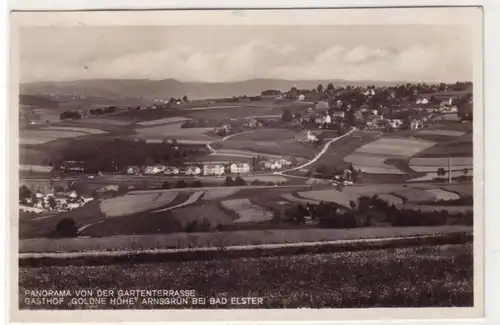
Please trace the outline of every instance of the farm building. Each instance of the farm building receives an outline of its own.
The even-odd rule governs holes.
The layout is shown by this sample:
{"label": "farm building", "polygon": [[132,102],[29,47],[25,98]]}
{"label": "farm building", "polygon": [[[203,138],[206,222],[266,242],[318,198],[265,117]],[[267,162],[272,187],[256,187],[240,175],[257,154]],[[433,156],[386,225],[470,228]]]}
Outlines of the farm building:
{"label": "farm building", "polygon": [[304,101],[305,100],[305,96],[302,94],[298,96],[298,100],[300,101]]}

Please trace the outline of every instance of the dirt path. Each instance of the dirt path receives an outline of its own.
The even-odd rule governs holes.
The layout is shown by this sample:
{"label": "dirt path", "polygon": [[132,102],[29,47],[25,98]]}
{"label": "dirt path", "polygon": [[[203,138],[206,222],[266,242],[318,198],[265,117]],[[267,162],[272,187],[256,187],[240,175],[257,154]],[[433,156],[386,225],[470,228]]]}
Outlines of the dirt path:
{"label": "dirt path", "polygon": [[286,170],[278,172],[273,173],[281,176],[284,173],[300,169],[308,166],[316,162],[317,160],[321,158],[323,154],[325,154],[331,144],[338,140],[339,140],[353,133],[356,129],[354,126],[350,131],[341,136],[332,139],[326,143],[321,151],[311,160],[299,166]]}

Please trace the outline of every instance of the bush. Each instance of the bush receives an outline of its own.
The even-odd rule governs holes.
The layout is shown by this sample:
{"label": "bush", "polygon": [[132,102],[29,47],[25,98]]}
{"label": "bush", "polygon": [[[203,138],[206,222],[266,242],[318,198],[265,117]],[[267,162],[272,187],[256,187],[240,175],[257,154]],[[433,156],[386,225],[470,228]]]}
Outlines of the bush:
{"label": "bush", "polygon": [[272,221],[274,223],[280,223],[282,218],[281,212],[279,211],[274,211]]}
{"label": "bush", "polygon": [[72,218],[63,218],[58,222],[56,226],[55,233],[54,233],[56,237],[76,237],[77,235],[78,230],[74,221]]}
{"label": "bush", "polygon": [[320,219],[320,226],[326,228],[330,228],[343,229],[354,228],[358,227],[358,224],[356,219],[354,215],[350,213],[346,213],[344,214],[339,214],[331,217],[325,218]]}
{"label": "bush", "polygon": [[234,184],[234,182],[231,176],[227,176],[224,183],[225,186],[233,186]]}
{"label": "bush", "polygon": [[397,226],[401,227],[410,226],[434,226],[443,225],[447,223],[448,217],[449,215],[447,210],[439,211],[432,211],[426,212],[411,210],[406,209],[395,212],[390,221],[392,226]]}
{"label": "bush", "polygon": [[169,189],[170,187],[170,185],[168,181],[165,181],[162,185],[162,189]]}
{"label": "bush", "polygon": [[200,181],[198,180],[193,182],[192,187],[203,187],[203,183]]}
{"label": "bush", "polygon": [[22,185],[19,190],[19,199],[20,201],[24,201],[25,200],[33,195],[32,191],[25,185]]}
{"label": "bush", "polygon": [[234,185],[238,186],[242,186],[246,185],[246,181],[244,179],[239,176],[237,176],[234,181]]}
{"label": "bush", "polygon": [[187,185],[186,181],[182,180],[180,180],[176,182],[176,188],[186,188],[187,186]]}
{"label": "bush", "polygon": [[194,220],[192,221],[187,224],[185,228],[185,232],[189,233],[200,232],[210,232],[211,226],[210,222],[205,219],[200,220],[202,221]]}

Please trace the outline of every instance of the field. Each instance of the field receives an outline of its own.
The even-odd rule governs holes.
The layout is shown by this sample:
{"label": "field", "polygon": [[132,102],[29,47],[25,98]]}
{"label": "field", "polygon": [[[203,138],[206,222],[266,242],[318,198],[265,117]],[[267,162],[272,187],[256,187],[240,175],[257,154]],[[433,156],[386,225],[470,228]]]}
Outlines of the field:
{"label": "field", "polygon": [[247,133],[233,137],[223,141],[217,142],[216,146],[218,154],[227,155],[228,153],[240,151],[247,151],[257,155],[270,155],[278,157],[283,156],[312,157],[322,148],[318,146],[294,142],[294,132],[286,130],[274,129],[276,130],[267,130],[261,134],[258,132]]}
{"label": "field", "polygon": [[[84,289],[94,287],[97,283],[101,289],[155,289],[159,287],[175,287],[196,290],[199,296],[214,297],[221,292],[227,292],[228,296],[254,296],[264,298],[264,304],[258,308],[339,308],[392,307],[473,306],[473,261],[472,244],[430,246],[350,252],[268,257],[161,263],[95,266],[64,266],[19,268],[19,290],[21,297],[25,289]],[[20,299],[22,309],[24,299]]]}
{"label": "field", "polygon": [[225,118],[245,118],[251,116],[262,116],[277,115],[281,116],[284,108],[289,108],[292,113],[297,110],[303,109],[307,104],[294,105],[290,103],[286,104],[279,104],[271,102],[264,102],[257,104],[247,104],[222,106],[215,108],[211,107],[195,110],[183,110],[183,114],[192,118],[216,119],[221,116]]}
{"label": "field", "polygon": [[386,137],[371,142],[360,147],[344,158],[345,162],[351,162],[356,169],[361,169],[364,173],[381,174],[406,174],[398,168],[387,163],[387,159],[403,159],[414,155],[421,151],[434,145],[434,143],[429,141],[409,139],[405,138],[398,138]]}
{"label": "field", "polygon": [[[434,181],[439,178],[443,179],[443,177],[438,175],[437,172],[428,172],[425,176],[417,177],[418,178],[413,178],[407,181],[408,182],[423,182]],[[451,173],[447,173],[444,177],[444,179],[448,179],[448,175],[451,174],[451,177],[454,178],[460,177],[464,175],[463,171],[452,171]]]}
{"label": "field", "polygon": [[236,223],[262,222],[271,220],[273,215],[271,212],[264,209],[257,205],[249,201],[251,200],[244,198],[246,199],[235,199],[222,201],[221,204],[224,209],[234,212],[239,217],[233,222]]}
{"label": "field", "polygon": [[[385,238],[447,234],[472,231],[472,226],[452,225],[425,227],[377,227],[346,229],[329,229],[311,228],[307,229],[247,230],[213,232],[192,234],[178,231],[176,227],[181,228],[179,223],[172,217],[172,212],[152,215],[151,225],[147,223],[134,225],[126,232],[131,235],[138,228],[148,227],[154,230],[154,227],[161,227],[166,234],[157,234],[153,231],[146,236],[137,231],[135,236],[119,236],[111,238],[63,238],[57,239],[37,238],[21,240],[19,244],[19,253],[79,252],[130,250],[137,251],[155,249],[186,248],[201,247],[217,247],[221,244],[225,246],[253,245],[331,241],[356,239]],[[109,222],[108,233],[117,233],[111,226],[122,227],[115,221],[128,220],[133,217],[124,217],[122,218],[107,218],[100,226]]]}
{"label": "field", "polygon": [[334,189],[328,189],[324,190],[314,190],[305,192],[301,192],[297,193],[301,198],[318,201],[333,202],[346,208],[350,208],[350,200],[355,200],[355,197],[349,195],[338,191]]}
{"label": "field", "polygon": [[[170,212],[154,213],[142,212],[131,215],[128,215],[117,218],[107,218],[84,229],[83,231],[83,235],[93,237],[104,237],[103,239],[114,242],[115,238],[109,236],[137,235],[146,234],[147,236],[151,234],[168,234],[183,231],[181,224],[171,216]],[[89,238],[93,240],[97,238]]]}
{"label": "field", "polygon": [[320,201],[315,200],[311,199],[306,199],[295,196],[293,194],[289,193],[285,193],[280,196],[287,201],[298,204],[306,205],[307,204],[318,204]]}
{"label": "field", "polygon": [[69,131],[57,130],[48,130],[33,129],[29,130],[25,130],[21,131],[20,136],[19,143],[22,144],[35,145],[66,138],[72,138],[81,137],[89,135],[88,133],[84,132]]}
{"label": "field", "polygon": [[91,117],[93,118],[81,119],[74,120],[71,122],[81,123],[85,123],[109,126],[126,126],[132,124],[132,121],[127,121],[116,119],[104,117],[99,118],[95,117]]}
{"label": "field", "polygon": [[70,217],[75,221],[77,228],[104,220],[106,216],[101,212],[98,201],[94,201],[85,205],[81,208],[70,211],[57,214],[51,214],[46,217],[26,219],[24,218],[20,218],[19,223],[19,239],[43,237],[50,237],[55,230],[58,222],[65,217]]}
{"label": "field", "polygon": [[164,192],[162,193],[136,194],[131,194],[101,201],[100,206],[101,211],[108,217],[113,217],[129,215],[144,211],[153,210],[169,204],[175,199],[178,193],[176,192]]}
{"label": "field", "polygon": [[[275,151],[279,150],[285,152],[281,149],[277,149],[278,147],[276,144],[274,147],[275,150],[269,150],[269,148],[266,148],[268,152],[259,152],[248,150],[246,149],[253,149],[262,150],[264,147],[259,147],[255,148],[254,144],[250,142],[250,147],[243,148],[246,150],[232,149],[221,149],[217,148],[215,155],[218,157],[223,156],[228,157],[232,157],[233,160],[236,157],[246,159],[250,159],[250,161],[253,157],[262,156],[271,158],[275,158],[279,159],[284,155],[280,155]],[[235,141],[229,145],[233,145],[238,148]],[[224,144],[228,143],[228,141],[225,141]],[[206,158],[201,158],[204,159]]]}
{"label": "field", "polygon": [[220,224],[224,225],[233,224],[233,219],[227,215],[226,215],[224,211],[217,207],[217,204],[209,202],[206,202],[201,205],[182,208],[176,209],[172,211],[172,217],[176,219],[183,227],[187,226],[189,222],[196,221],[201,222],[206,219],[210,224],[212,230]]}
{"label": "field", "polygon": [[47,130],[64,131],[71,131],[82,132],[92,134],[104,134],[108,133],[104,131],[99,129],[91,128],[75,127],[57,126],[53,126],[51,127],[47,127],[43,128],[43,130]]}
{"label": "field", "polygon": [[285,129],[260,129],[253,131],[247,132],[236,135],[230,138],[233,141],[281,141],[292,140],[295,136],[295,132],[291,130]]}
{"label": "field", "polygon": [[[445,168],[446,171],[448,171],[449,157],[432,157],[424,158],[418,157],[416,158],[412,158],[409,163],[410,168],[416,171],[421,172],[436,172],[440,168]],[[473,157],[457,157],[451,157],[452,171],[463,173],[464,169],[468,169],[468,173],[472,174],[473,162]]]}
{"label": "field", "polygon": [[188,206],[195,203],[202,197],[205,192],[203,191],[196,191],[198,192],[193,192],[188,198],[187,200],[176,205],[153,211],[153,213],[157,213],[165,211],[167,211],[175,209],[182,207]]}
{"label": "field", "polygon": [[409,202],[414,203],[434,201],[436,200],[436,196],[431,192],[426,190],[422,190],[411,188],[403,188],[393,192],[392,194],[402,198],[406,201]]}
{"label": "field", "polygon": [[417,132],[419,133],[417,134],[434,135],[442,136],[457,137],[462,136],[467,132],[449,130],[429,129],[425,129]]}
{"label": "field", "polygon": [[219,189],[213,189],[209,191],[206,192],[202,198],[202,200],[207,201],[215,200],[229,196],[233,195],[239,191],[239,189],[235,188],[221,188]]}
{"label": "field", "polygon": [[456,193],[448,191],[441,189],[427,189],[426,191],[431,193],[437,198],[435,199],[439,201],[441,200],[445,201],[456,200],[460,199],[460,195],[459,195]]}
{"label": "field", "polygon": [[465,198],[469,197],[473,197],[473,184],[461,185],[463,184],[447,184],[442,186],[445,190],[459,194],[461,197],[465,197]]}
{"label": "field", "polygon": [[213,128],[181,128],[182,123],[171,123],[171,124],[152,126],[150,127],[136,128],[135,131],[140,136],[144,138],[149,138],[164,139],[164,138],[180,140],[197,140],[212,141],[216,139],[205,134],[213,130]]}
{"label": "field", "polygon": [[176,123],[182,122],[190,120],[190,118],[182,117],[170,117],[169,118],[165,118],[153,120],[146,121],[136,123],[142,126],[148,126],[165,124]]}
{"label": "field", "polygon": [[466,134],[468,135],[461,136],[448,141],[440,142],[416,155],[416,157],[428,158],[441,157],[447,157],[451,156],[455,158],[462,157],[473,157],[473,139],[472,134]]}
{"label": "field", "polygon": [[344,161],[344,157],[351,153],[358,148],[363,145],[376,139],[376,134],[372,133],[355,131],[350,135],[338,140],[331,144],[327,151],[314,163],[307,168],[315,168],[322,165],[326,165],[344,169],[349,167],[349,164]]}

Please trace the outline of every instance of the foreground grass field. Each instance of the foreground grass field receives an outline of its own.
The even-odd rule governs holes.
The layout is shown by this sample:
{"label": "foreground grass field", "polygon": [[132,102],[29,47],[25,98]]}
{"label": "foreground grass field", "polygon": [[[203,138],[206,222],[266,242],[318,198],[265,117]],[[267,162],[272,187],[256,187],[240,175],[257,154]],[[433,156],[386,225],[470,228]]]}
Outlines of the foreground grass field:
{"label": "foreground grass field", "polygon": [[[58,239],[38,238],[21,240],[19,244],[19,253],[81,252],[121,251],[125,250],[140,251],[144,250],[211,247],[220,247],[248,245],[277,244],[361,239],[407,237],[416,236],[429,236],[443,234],[467,233],[472,232],[472,226],[458,225],[442,225],[444,226],[414,227],[372,227],[348,229],[323,229],[319,228],[299,229],[240,230],[236,231],[225,231],[206,233],[192,233],[176,232],[165,234],[157,234],[84,238],[62,238]],[[134,224],[135,231],[140,233],[141,228],[147,227],[151,228],[158,227],[167,232],[177,227],[174,223],[180,223],[175,218],[171,218],[158,216],[148,223]],[[121,223],[112,224],[108,229],[119,232],[116,228],[124,228],[131,229],[127,222],[128,218],[124,216]],[[108,220],[117,220],[115,217]]]}
{"label": "foreground grass field", "polygon": [[[255,258],[223,259],[208,261],[199,261],[121,265],[91,266],[63,266],[19,268],[20,309],[25,308],[23,296],[26,289],[84,289],[97,287],[101,289],[138,289],[179,288],[196,290],[197,296],[214,297],[225,291],[228,297],[263,297],[263,304],[252,308],[332,308],[473,306],[473,261],[472,244],[459,244],[364,251]],[[196,308],[196,306],[185,306],[165,305],[156,308]],[[138,304],[121,308],[153,308]],[[215,308],[250,308],[240,306],[226,305]],[[55,308],[43,305],[34,308]],[[208,304],[197,308],[211,308]]]}

